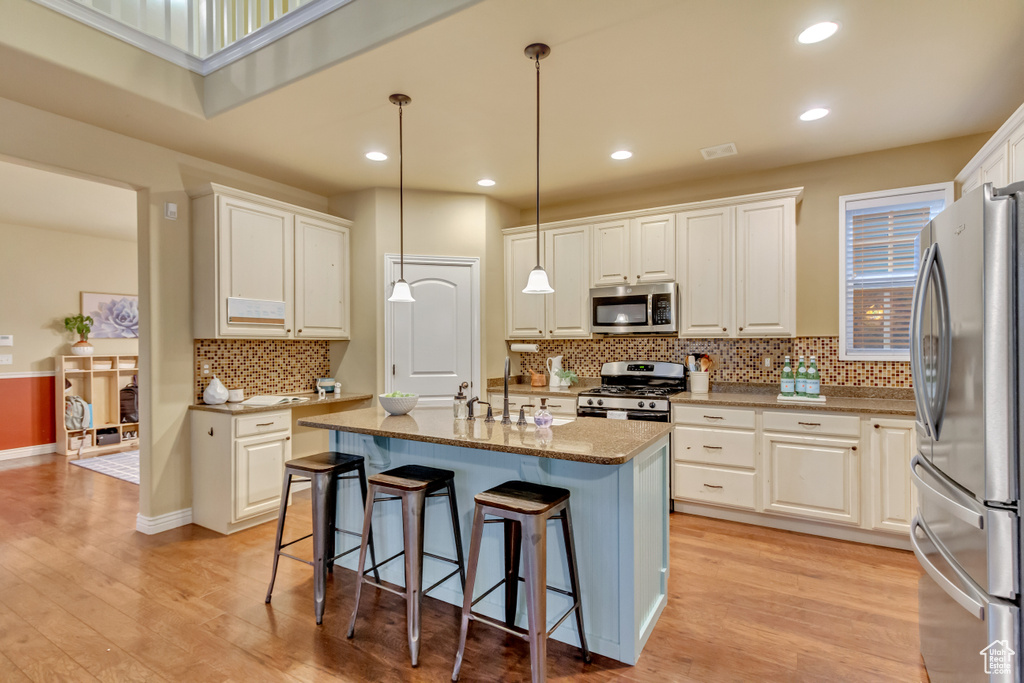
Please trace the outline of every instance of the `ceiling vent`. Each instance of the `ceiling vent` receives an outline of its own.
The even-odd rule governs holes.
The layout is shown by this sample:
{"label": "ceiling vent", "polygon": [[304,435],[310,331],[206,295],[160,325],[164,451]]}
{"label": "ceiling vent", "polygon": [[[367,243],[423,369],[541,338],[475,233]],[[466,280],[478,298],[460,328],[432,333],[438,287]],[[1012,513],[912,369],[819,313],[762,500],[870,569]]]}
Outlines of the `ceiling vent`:
{"label": "ceiling vent", "polygon": [[700,151],[705,160],[711,160],[734,155],[738,153],[734,143],[727,143],[702,149]]}

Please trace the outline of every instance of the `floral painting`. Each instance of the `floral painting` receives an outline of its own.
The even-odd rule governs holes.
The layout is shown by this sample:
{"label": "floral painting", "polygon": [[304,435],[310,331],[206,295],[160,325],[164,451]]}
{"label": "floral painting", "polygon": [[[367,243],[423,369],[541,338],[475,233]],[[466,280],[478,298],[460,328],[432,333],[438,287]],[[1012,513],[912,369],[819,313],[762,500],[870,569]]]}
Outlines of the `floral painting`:
{"label": "floral painting", "polygon": [[81,297],[82,314],[93,318],[94,323],[90,334],[92,338],[106,339],[121,338],[137,338],[139,328],[138,295],[126,295],[82,292]]}

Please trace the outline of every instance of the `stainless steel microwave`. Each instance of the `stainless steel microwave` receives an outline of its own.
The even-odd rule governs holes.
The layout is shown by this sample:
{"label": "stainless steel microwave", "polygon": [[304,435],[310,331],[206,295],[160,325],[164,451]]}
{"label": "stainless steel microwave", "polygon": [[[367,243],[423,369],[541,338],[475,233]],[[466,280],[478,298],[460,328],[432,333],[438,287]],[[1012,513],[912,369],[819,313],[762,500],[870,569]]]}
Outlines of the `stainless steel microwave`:
{"label": "stainless steel microwave", "polygon": [[616,334],[669,334],[678,332],[678,287],[676,283],[658,283],[654,284],[594,288],[590,290],[591,314],[591,331],[595,333]]}

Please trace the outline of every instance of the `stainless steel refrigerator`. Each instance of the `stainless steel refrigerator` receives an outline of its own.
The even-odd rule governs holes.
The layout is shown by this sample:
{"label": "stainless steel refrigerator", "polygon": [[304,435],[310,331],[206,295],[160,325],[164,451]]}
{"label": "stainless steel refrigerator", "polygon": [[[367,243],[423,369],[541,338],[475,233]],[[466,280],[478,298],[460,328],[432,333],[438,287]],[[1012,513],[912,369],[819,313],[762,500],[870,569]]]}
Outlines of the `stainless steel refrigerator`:
{"label": "stainless steel refrigerator", "polygon": [[918,452],[910,465],[919,506],[911,526],[911,542],[925,574],[918,585],[921,652],[932,683],[1021,680],[1020,570],[1022,565],[1020,531],[1020,400],[1018,321],[1024,321],[1024,243],[1019,216],[1024,216],[1024,182],[997,190],[989,183],[969,193],[934,218],[920,233],[921,264],[914,291],[911,331],[911,362],[917,409]]}

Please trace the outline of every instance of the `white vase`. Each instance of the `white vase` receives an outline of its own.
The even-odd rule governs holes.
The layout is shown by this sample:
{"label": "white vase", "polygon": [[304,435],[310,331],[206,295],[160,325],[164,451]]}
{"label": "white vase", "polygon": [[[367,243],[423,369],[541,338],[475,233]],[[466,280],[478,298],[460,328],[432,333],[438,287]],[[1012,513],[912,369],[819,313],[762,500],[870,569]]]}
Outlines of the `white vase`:
{"label": "white vase", "polygon": [[229,395],[228,389],[224,385],[215,375],[205,390],[203,395],[204,403],[212,405],[217,405],[227,402]]}
{"label": "white vase", "polygon": [[94,347],[86,341],[81,340],[71,345],[70,351],[73,355],[84,356],[88,356],[92,355],[94,351]]}

